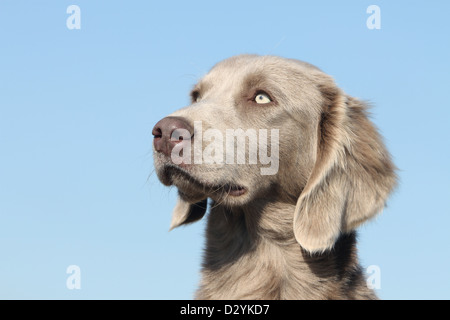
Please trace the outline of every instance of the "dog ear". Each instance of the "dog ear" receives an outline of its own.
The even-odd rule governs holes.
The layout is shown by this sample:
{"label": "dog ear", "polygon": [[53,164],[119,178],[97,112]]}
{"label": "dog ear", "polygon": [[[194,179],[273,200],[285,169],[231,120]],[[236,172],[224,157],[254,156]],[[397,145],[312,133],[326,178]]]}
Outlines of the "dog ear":
{"label": "dog ear", "polygon": [[181,225],[191,223],[201,219],[206,212],[207,208],[207,199],[205,199],[195,203],[190,203],[184,199],[183,200],[183,195],[179,194],[177,203],[173,211],[171,223],[169,231]]}
{"label": "dog ear", "polygon": [[349,232],[382,210],[389,194],[395,186],[396,182],[395,168],[377,130],[369,120],[365,104],[358,100],[345,95],[333,84],[327,84],[319,87],[323,97],[323,103],[320,121],[318,126],[317,143],[317,155],[315,164],[308,180],[297,202],[294,217],[294,232],[296,239],[303,249],[311,253],[320,253],[332,248],[340,234]]}

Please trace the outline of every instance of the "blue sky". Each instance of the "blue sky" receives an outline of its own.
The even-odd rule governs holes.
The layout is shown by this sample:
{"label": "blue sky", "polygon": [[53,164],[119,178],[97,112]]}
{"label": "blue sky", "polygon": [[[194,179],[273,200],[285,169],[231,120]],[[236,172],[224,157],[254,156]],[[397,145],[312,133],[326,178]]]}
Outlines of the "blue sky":
{"label": "blue sky", "polygon": [[[448,94],[450,87],[450,25],[448,21],[450,3],[446,1],[314,1],[189,1],[183,2],[137,1],[26,1],[1,0],[0,8],[0,299],[191,299],[199,280],[205,221],[168,232],[171,212],[176,200],[176,189],[163,187],[153,172],[151,128],[159,119],[188,103],[188,93],[193,84],[217,62],[232,55],[243,53],[271,54],[308,61],[334,77],[339,86],[349,94],[373,103],[373,120],[380,129],[399,169],[401,183],[381,216],[360,229],[359,250],[363,266],[378,265],[381,272],[381,288],[377,292],[382,299],[450,299],[450,168],[450,112]],[[81,30],[68,30],[66,8],[73,3],[81,8]],[[374,4],[381,8],[381,30],[371,30],[366,27],[367,7]],[[81,289],[68,290],[66,268],[72,264],[81,267]]]}

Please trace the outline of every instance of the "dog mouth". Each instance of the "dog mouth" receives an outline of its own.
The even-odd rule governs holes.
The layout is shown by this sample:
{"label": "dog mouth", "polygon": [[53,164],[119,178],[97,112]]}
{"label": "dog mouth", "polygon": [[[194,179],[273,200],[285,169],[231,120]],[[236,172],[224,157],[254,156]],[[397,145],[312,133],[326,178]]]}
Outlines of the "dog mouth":
{"label": "dog mouth", "polygon": [[226,192],[227,192],[228,195],[233,196],[240,196],[246,193],[246,189],[244,187],[236,185],[226,185],[223,187]]}
{"label": "dog mouth", "polygon": [[233,197],[240,197],[247,193],[247,189],[243,186],[231,182],[215,183],[210,183],[199,179],[195,177],[185,169],[173,164],[165,164],[162,170],[162,174],[160,178],[163,183],[167,185],[174,185],[178,188],[185,194],[193,192],[197,193],[202,193],[208,197],[221,196],[227,195]]}

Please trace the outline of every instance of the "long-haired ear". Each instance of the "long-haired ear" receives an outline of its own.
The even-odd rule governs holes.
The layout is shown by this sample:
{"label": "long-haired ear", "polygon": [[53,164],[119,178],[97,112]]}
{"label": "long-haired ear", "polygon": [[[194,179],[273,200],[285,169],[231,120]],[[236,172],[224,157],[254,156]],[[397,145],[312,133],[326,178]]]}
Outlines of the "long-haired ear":
{"label": "long-haired ear", "polygon": [[191,223],[201,219],[204,215],[207,209],[207,199],[205,199],[195,203],[191,203],[185,200],[183,196],[179,194],[177,203],[173,211],[171,223],[169,231],[181,225]]}
{"label": "long-haired ear", "polygon": [[324,101],[320,122],[318,126],[317,158],[310,177],[297,202],[294,218],[294,234],[299,244],[306,250],[312,253],[325,251],[332,248],[340,234],[349,232],[382,210],[389,194],[395,186],[396,180],[395,168],[377,130],[368,118],[366,107],[361,101],[347,96],[332,84],[327,84],[320,87]]}

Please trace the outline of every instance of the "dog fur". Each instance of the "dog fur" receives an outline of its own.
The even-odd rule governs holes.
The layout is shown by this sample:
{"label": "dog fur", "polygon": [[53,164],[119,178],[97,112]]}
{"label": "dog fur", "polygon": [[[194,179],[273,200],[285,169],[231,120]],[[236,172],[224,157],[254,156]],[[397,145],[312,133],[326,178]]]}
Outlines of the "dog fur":
{"label": "dog fur", "polygon": [[[171,114],[193,126],[194,121],[202,121],[202,130],[213,128],[225,133],[226,128],[259,128],[279,130],[279,169],[275,175],[260,175],[261,164],[174,164],[168,156],[155,150],[155,169],[162,184],[176,186],[180,194],[173,214],[171,229],[201,219],[207,210],[208,198],[210,207],[206,233],[206,243],[201,282],[196,294],[196,299],[377,299],[375,293],[368,288],[357,257],[355,228],[381,211],[396,183],[395,167],[379,133],[369,118],[366,103],[348,95],[338,88],[332,78],[308,63],[273,56],[239,55],[220,62],[196,84],[191,94],[192,104]],[[257,93],[265,93],[271,101],[264,105],[254,102]],[[230,194],[230,185],[241,187],[246,192],[236,197]],[[192,139],[184,143],[193,143],[201,132],[193,132]]]}

